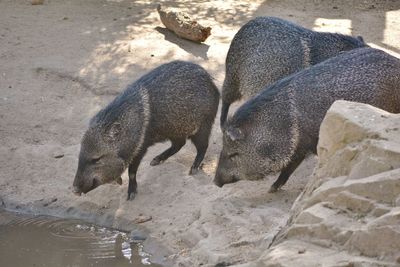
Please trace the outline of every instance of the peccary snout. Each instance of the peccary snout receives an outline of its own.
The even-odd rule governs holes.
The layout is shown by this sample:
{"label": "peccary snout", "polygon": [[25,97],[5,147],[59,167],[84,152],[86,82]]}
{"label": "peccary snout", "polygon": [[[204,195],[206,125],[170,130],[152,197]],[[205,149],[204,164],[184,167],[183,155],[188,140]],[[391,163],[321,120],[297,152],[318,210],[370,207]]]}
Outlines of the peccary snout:
{"label": "peccary snout", "polygon": [[81,172],[78,170],[73,183],[73,187],[72,192],[75,194],[80,196],[82,193],[86,193],[92,190],[101,184],[97,178],[87,177],[82,176]]}
{"label": "peccary snout", "polygon": [[214,183],[221,188],[225,184],[234,183],[242,179],[251,180],[257,180],[263,177],[262,173],[264,174],[267,170],[263,165],[257,164],[263,160],[257,151],[253,150],[255,148],[247,143],[251,140],[251,135],[246,134],[246,129],[242,129],[235,127],[230,127],[223,131],[223,148],[221,152],[214,180]]}
{"label": "peccary snout", "polygon": [[72,190],[72,191],[75,195],[80,196],[81,195],[81,191],[78,186],[74,186]]}
{"label": "peccary snout", "polygon": [[85,179],[80,176],[76,176],[73,185],[73,193],[80,196],[82,193],[86,193],[94,189],[100,185],[101,184],[99,180],[96,178],[91,179],[87,178]]}
{"label": "peccary snout", "polygon": [[110,140],[118,139],[120,137],[119,130],[119,126],[114,125],[110,125],[101,131],[96,128],[89,129],[84,136],[82,140],[77,172],[73,184],[73,192],[76,194],[86,193],[103,184],[115,181],[121,184],[121,179],[120,177],[125,168],[125,162],[119,157],[115,147],[111,146],[109,143]]}
{"label": "peccary snout", "polygon": [[220,170],[215,176],[214,181],[213,179],[214,184],[218,186],[219,187],[223,187],[223,185],[231,183],[234,183],[240,180],[234,175],[223,175]]}
{"label": "peccary snout", "polygon": [[235,166],[235,157],[238,155],[234,152],[229,155],[227,154],[226,150],[223,150],[220,155],[219,161],[214,180],[213,182],[219,187],[221,187],[225,184],[233,183],[239,180],[237,175],[239,175],[235,173],[232,173],[232,171],[237,170],[237,166]]}

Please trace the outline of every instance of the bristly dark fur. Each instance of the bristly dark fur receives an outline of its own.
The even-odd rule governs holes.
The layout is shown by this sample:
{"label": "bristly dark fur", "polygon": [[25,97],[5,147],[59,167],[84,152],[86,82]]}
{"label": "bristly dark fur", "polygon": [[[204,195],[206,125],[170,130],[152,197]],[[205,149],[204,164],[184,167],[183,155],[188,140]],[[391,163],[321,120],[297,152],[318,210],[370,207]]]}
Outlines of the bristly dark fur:
{"label": "bristly dark fur", "polygon": [[[178,152],[188,138],[192,141],[198,152],[195,160],[191,168],[191,173],[196,172],[199,168],[208,146],[208,141],[212,126],[218,109],[219,99],[219,93],[209,74],[200,66],[193,63],[181,61],[174,61],[157,68],[143,76],[129,86],[107,106],[103,109],[91,120],[89,128],[85,134],[81,144],[81,149],[78,169],[74,184],[76,191],[86,192],[101,184],[117,178],[125,168],[129,166],[129,177],[128,198],[133,198],[136,191],[136,172],[140,162],[148,147],[158,142],[170,140],[172,144],[170,148],[159,155],[152,161],[151,165],[156,165],[161,163],[169,157]],[[95,168],[91,167],[91,162],[101,161],[104,157],[104,161]]]}
{"label": "bristly dark fur", "polygon": [[361,37],[355,37],[334,33],[326,33],[313,31],[288,21],[279,18],[271,17],[257,17],[244,25],[238,32],[233,39],[226,60],[226,74],[222,90],[222,98],[221,127],[226,120],[230,104],[242,98],[249,98],[255,95],[265,87],[291,74],[299,71],[305,68],[319,63],[344,51],[367,46]]}
{"label": "bristly dark fur", "polygon": [[[265,88],[257,95],[242,105],[225,125],[224,142],[215,178],[216,184],[221,185],[241,179],[250,179],[261,178],[273,172],[282,171],[279,177],[270,190],[275,191],[285,184],[291,174],[309,153],[316,153],[319,129],[321,123],[330,106],[337,100],[355,101],[372,105],[392,113],[400,113],[400,60],[380,50],[366,47],[345,52],[289,76]],[[229,155],[235,155],[234,161],[229,160]]]}
{"label": "bristly dark fur", "polygon": [[286,87],[290,84],[291,80],[291,76],[285,77],[284,79],[280,80],[268,87],[268,89],[262,91],[258,94],[253,97],[246,102],[240,107],[238,109],[235,114],[230,120],[228,124],[233,124],[236,126],[240,126],[242,122],[246,122],[250,121],[253,116],[253,113],[259,112],[262,107],[269,102],[273,101],[275,99],[276,95],[280,93],[282,88]]}

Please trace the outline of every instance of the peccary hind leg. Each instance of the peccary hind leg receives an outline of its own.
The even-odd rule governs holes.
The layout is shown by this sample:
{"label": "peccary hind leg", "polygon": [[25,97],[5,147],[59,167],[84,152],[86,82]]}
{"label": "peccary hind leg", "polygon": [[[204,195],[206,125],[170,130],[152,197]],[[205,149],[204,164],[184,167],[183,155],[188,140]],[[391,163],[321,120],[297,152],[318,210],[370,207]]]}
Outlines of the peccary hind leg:
{"label": "peccary hind leg", "polygon": [[176,153],[185,145],[186,141],[185,139],[180,139],[176,140],[171,140],[172,145],[171,146],[171,147],[166,150],[162,153],[154,158],[151,162],[150,164],[151,166],[155,166],[160,164],[170,157]]}
{"label": "peccary hind leg", "polygon": [[281,172],[277,180],[274,182],[269,191],[271,193],[277,192],[287,181],[290,176],[305,158],[305,155],[299,155],[294,157],[289,163]]}
{"label": "peccary hind leg", "polygon": [[200,165],[203,160],[208,147],[208,145],[209,137],[212,125],[210,126],[203,125],[200,129],[195,135],[191,137],[191,140],[195,146],[197,151],[197,154],[195,159],[192,165],[189,173],[190,175],[195,174],[197,173],[200,167]]}

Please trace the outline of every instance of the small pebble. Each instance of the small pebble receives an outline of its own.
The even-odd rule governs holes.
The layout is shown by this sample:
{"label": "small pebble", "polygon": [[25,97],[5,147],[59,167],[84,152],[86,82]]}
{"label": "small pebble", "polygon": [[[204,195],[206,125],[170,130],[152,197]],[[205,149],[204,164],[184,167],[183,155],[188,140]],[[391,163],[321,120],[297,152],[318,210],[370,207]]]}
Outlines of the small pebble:
{"label": "small pebble", "polygon": [[298,250],[298,254],[303,254],[307,251],[305,250],[307,249],[303,248]]}
{"label": "small pebble", "polygon": [[147,234],[139,230],[133,230],[130,235],[131,239],[135,242],[136,241],[138,242],[143,241],[147,239]]}

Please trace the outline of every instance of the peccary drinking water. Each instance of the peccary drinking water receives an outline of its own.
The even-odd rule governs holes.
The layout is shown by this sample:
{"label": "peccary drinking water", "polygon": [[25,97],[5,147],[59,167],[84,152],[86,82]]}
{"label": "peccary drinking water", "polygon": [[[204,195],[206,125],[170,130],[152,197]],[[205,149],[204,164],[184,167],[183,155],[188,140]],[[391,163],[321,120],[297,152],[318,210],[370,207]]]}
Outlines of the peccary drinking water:
{"label": "peccary drinking water", "polygon": [[233,39],[228,52],[226,60],[226,75],[223,86],[222,93],[222,107],[220,121],[222,127],[224,124],[231,104],[243,97],[248,98],[259,92],[265,87],[284,77],[301,70],[309,66],[314,65],[338,54],[343,51],[366,46],[361,37],[356,38],[340,34],[316,32],[302,27],[285,20],[273,17],[259,17],[250,21],[241,28]]}
{"label": "peccary drinking water", "polygon": [[335,100],[346,100],[369,104],[393,113],[400,113],[400,60],[379,50],[370,48],[360,48],[349,51],[285,78],[264,89],[261,93],[249,100],[237,110],[231,119],[225,123],[223,137],[223,147],[214,181],[219,186],[242,179],[262,179],[265,175],[281,171],[280,175],[269,191],[274,192],[282,186],[308,153],[316,153],[320,125],[328,109]]}
{"label": "peccary drinking water", "polygon": [[207,150],[210,132],[217,112],[219,100],[219,93],[209,74],[200,66],[192,63],[180,61],[175,61],[163,65],[148,73],[132,84],[105,108],[92,118],[89,127],[82,140],[77,173],[73,184],[75,193],[85,193],[102,184],[120,179],[120,175],[128,167],[129,176],[128,199],[133,199],[137,190],[136,173],[140,162],[148,147],[155,143],[170,140],[172,144],[171,147],[153,159],[151,165],[158,165],[177,152],[185,145],[186,139],[190,138],[197,150],[197,155],[189,173],[193,174],[198,170]]}

